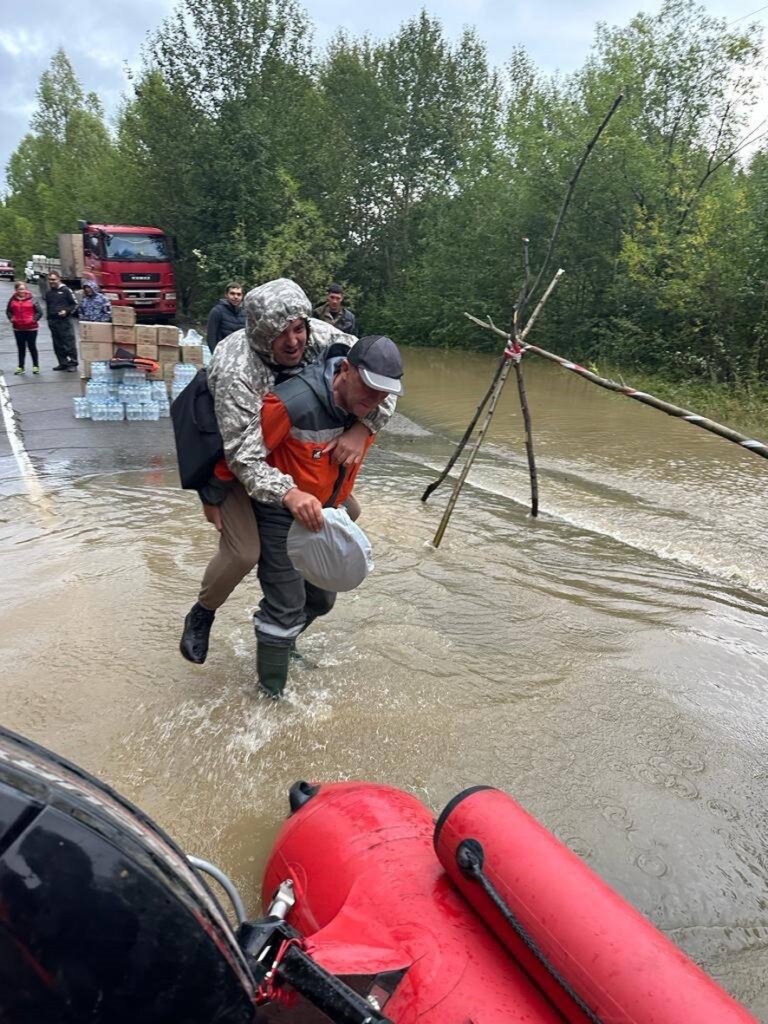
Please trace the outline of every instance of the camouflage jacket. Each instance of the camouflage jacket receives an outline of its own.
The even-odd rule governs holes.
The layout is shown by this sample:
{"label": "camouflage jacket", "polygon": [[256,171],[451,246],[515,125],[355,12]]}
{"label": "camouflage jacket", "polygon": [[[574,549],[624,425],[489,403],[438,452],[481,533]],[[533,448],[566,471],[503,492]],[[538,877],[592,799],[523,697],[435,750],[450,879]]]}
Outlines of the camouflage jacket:
{"label": "camouflage jacket", "polygon": [[[267,464],[261,425],[261,410],[264,397],[273,387],[279,368],[272,363],[272,343],[290,321],[299,318],[308,319],[309,334],[301,365],[313,362],[331,345],[340,343],[350,347],[357,339],[338,330],[325,322],[310,318],[311,304],[301,288],[289,279],[278,279],[251,290],[244,299],[246,327],[229,336],[217,345],[208,369],[208,384],[213,395],[217,419],[229,468],[240,481],[251,498],[267,504],[280,505],[286,493],[296,486],[292,477]],[[374,433],[389,420],[395,407],[395,399],[390,395],[375,412],[363,421]]]}

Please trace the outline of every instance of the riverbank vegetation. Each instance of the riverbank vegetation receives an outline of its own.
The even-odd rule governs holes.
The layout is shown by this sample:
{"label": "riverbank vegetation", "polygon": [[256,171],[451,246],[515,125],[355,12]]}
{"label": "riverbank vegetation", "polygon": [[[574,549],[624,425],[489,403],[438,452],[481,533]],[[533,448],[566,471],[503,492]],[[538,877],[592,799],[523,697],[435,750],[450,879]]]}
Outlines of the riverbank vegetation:
{"label": "riverbank vegetation", "polygon": [[495,348],[495,340],[463,319],[464,309],[508,325],[521,277],[523,236],[528,237],[533,270],[543,258],[569,178],[594,130],[619,92],[625,98],[584,169],[553,258],[566,274],[546,310],[546,344],[569,358],[622,367],[629,381],[642,374],[709,385],[725,383],[748,396],[768,378],[768,149],[743,147],[765,56],[756,27],[712,19],[690,0],[666,0],[657,16],[639,14],[624,27],[599,26],[585,66],[568,76],[544,76],[521,48],[500,69],[490,66],[485,46],[471,30],[451,42],[437,19],[423,12],[383,42],[339,34],[324,53],[315,52],[308,18],[292,0],[177,0],[176,11],[146,41],[142,64],[113,126],[107,125],[97,97],[84,93],[64,51],[56,54],[40,83],[37,111],[8,168],[8,191],[0,209],[0,250],[22,265],[32,252],[52,253],[57,232],[73,230],[77,219],[159,225],[178,238],[180,293],[187,312],[205,311],[231,276],[250,283],[281,274],[293,276],[319,302],[330,279],[342,279],[365,331],[382,330],[409,344]]}

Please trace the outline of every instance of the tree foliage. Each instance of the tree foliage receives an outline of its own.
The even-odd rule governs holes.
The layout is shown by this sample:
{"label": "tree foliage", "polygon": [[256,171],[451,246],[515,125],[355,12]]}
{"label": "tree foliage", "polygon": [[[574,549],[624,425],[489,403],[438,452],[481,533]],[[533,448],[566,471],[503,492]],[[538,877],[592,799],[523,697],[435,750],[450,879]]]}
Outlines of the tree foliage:
{"label": "tree foliage", "polygon": [[33,251],[51,251],[58,231],[71,230],[79,215],[117,222],[157,224],[178,238],[180,291],[189,310],[203,312],[230,277],[252,283],[278,275],[294,276],[317,301],[330,280],[343,279],[356,297],[358,315],[366,331],[385,330],[403,342],[484,347],[494,343],[461,317],[467,308],[508,324],[522,277],[522,237],[528,237],[533,270],[543,258],[568,181],[589,139],[617,94],[625,100],[584,168],[557,245],[554,260],[568,271],[541,325],[551,344],[575,358],[601,360],[693,377],[748,381],[768,375],[768,151],[757,148],[748,164],[739,154],[764,57],[756,28],[712,19],[692,0],[666,0],[656,15],[639,14],[622,27],[597,26],[594,45],[582,68],[568,77],[544,77],[523,50],[514,51],[501,69],[490,67],[484,45],[470,29],[451,42],[437,19],[422,11],[385,41],[339,34],[323,54],[312,48],[311,26],[296,0],[178,0],[173,14],[146,40],[144,62],[111,132],[95,97],[84,94],[64,52],[58,51],[40,82],[37,111],[8,168],[8,193],[0,209],[0,250],[21,261]]}

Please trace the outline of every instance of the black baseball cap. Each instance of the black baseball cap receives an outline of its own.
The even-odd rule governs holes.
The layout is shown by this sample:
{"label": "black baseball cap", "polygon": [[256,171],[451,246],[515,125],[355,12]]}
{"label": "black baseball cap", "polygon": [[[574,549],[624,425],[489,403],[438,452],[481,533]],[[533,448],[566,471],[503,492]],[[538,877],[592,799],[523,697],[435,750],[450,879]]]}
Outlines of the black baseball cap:
{"label": "black baseball cap", "polygon": [[328,294],[339,294],[343,295],[344,291],[341,285],[337,283],[332,283],[328,288]]}
{"label": "black baseball cap", "polygon": [[404,370],[401,356],[396,345],[389,337],[381,335],[363,337],[349,350],[348,361],[357,368],[364,382],[372,389],[400,396],[403,394],[402,377]]}

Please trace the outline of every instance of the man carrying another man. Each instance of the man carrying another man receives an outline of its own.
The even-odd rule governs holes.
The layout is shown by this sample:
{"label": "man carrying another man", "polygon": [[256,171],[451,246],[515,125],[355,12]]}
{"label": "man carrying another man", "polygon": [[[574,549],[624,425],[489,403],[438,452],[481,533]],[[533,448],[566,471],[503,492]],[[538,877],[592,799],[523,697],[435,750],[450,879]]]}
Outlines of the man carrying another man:
{"label": "man carrying another man", "polygon": [[[216,350],[208,370],[208,385],[214,397],[216,417],[224,445],[226,463],[222,460],[210,482],[200,491],[206,517],[219,531],[219,548],[205,570],[198,599],[186,616],[180,649],[186,659],[201,665],[206,660],[210,634],[216,611],[258,562],[260,547],[252,500],[278,503],[294,481],[267,463],[261,427],[261,411],[264,397],[279,381],[321,358],[332,344],[352,345],[355,339],[310,316],[312,307],[304,291],[293,280],[277,279],[250,290],[245,299],[246,327],[227,338]],[[395,402],[391,401],[351,426],[336,439],[331,458],[339,465],[357,462],[368,438],[388,421]]]}
{"label": "man carrying another man", "polygon": [[325,321],[345,333],[357,335],[357,324],[355,315],[343,304],[344,291],[340,284],[334,283],[329,286],[326,302],[316,307],[314,313],[317,318]]}
{"label": "man carrying another man", "polygon": [[372,414],[391,395],[402,395],[403,364],[397,346],[386,336],[365,337],[350,349],[333,346],[325,356],[294,377],[277,385],[265,398],[261,416],[264,445],[269,450],[268,463],[285,474],[285,484],[274,488],[270,501],[254,503],[262,546],[258,574],[264,596],[254,617],[257,640],[257,669],[260,687],[275,698],[281,695],[286,682],[290,655],[296,639],[316,617],[326,614],[334,605],[336,594],[305,581],[288,557],[287,536],[294,519],[310,531],[319,532],[324,526],[323,508],[340,506],[347,499],[374,436],[368,436],[360,456],[347,466],[338,466],[331,459],[332,443],[355,423]]}

